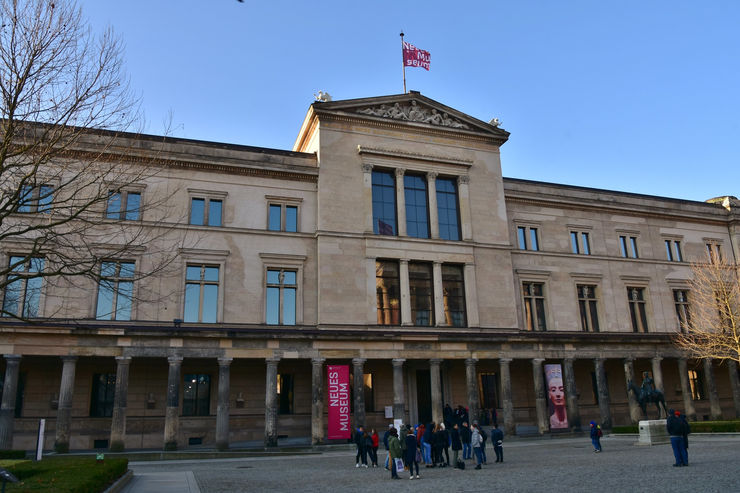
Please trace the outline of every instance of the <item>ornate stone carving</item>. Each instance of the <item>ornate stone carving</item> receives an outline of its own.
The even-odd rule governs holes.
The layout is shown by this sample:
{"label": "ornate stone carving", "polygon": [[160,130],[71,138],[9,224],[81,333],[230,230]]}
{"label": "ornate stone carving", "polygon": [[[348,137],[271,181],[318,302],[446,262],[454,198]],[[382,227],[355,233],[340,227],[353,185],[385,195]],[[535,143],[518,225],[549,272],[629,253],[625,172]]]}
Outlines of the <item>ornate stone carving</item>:
{"label": "ornate stone carving", "polygon": [[470,179],[468,175],[461,175],[459,176],[458,177],[458,183],[461,184],[468,184]]}
{"label": "ornate stone carving", "polygon": [[424,123],[440,126],[455,128],[469,129],[470,127],[458,119],[451,117],[445,112],[440,113],[437,109],[420,106],[415,100],[411,100],[409,104],[402,105],[397,102],[392,105],[383,104],[378,106],[363,108],[356,110],[359,113],[379,117],[400,120]]}
{"label": "ornate stone carving", "polygon": [[371,173],[373,170],[373,166],[372,164],[364,163],[362,165],[362,169],[364,173]]}

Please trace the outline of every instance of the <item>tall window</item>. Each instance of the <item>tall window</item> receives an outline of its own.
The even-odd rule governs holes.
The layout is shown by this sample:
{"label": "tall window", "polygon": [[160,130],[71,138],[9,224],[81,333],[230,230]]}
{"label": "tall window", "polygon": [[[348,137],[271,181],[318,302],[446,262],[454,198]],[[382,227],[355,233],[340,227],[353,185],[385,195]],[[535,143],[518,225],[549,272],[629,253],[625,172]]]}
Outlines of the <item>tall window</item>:
{"label": "tall window", "polygon": [[210,375],[206,374],[184,374],[183,405],[182,416],[210,416]]}
{"label": "tall window", "polygon": [[682,262],[683,261],[681,248],[681,244],[679,240],[664,240],[666,249],[667,260],[670,261]]}
{"label": "tall window", "polygon": [[463,266],[455,265],[442,265],[441,269],[442,273],[443,295],[443,299],[445,318],[445,322],[448,326],[459,327],[463,327],[466,325],[465,306],[465,296]]}
{"label": "tall window", "polygon": [[648,332],[648,327],[646,309],[645,289],[640,287],[628,287],[627,290],[632,327],[634,332]]}
{"label": "tall window", "polygon": [[581,323],[581,328],[583,331],[598,332],[599,328],[598,313],[596,291],[596,286],[592,285],[577,285],[577,291]]}
{"label": "tall window", "polygon": [[439,230],[439,235],[441,239],[452,240],[460,240],[460,233],[458,207],[457,190],[455,180],[447,178],[438,178],[436,181],[436,190]]}
{"label": "tall window", "polygon": [[380,325],[400,325],[400,292],[399,269],[398,262],[390,261],[376,261],[376,289],[377,311],[377,323]]}
{"label": "tall window", "polygon": [[[374,375],[371,373],[363,373],[363,391],[365,407],[365,412],[375,412],[374,385]],[[354,388],[355,382],[353,372],[350,372],[350,395],[354,395]],[[351,412],[354,412],[354,399],[350,399],[350,406]]]}
{"label": "tall window", "polygon": [[481,404],[483,409],[494,409],[500,407],[498,402],[497,393],[497,375],[494,373],[480,373],[478,377],[479,379],[479,395]]}
{"label": "tall window", "polygon": [[588,232],[574,231],[570,231],[571,243],[571,251],[575,254],[579,254],[590,255],[590,240]]}
{"label": "tall window", "polygon": [[275,231],[297,232],[298,220],[298,206],[278,203],[269,203],[268,230]]}
{"label": "tall window", "polygon": [[122,190],[124,191],[111,191],[108,196],[106,210],[106,218],[118,220],[136,220],[140,219],[141,198],[141,193],[137,192]]}
{"label": "tall window", "polygon": [[267,276],[266,299],[266,323],[278,325],[296,325],[296,319],[297,272],[293,270],[275,269],[267,269]]}
{"label": "tall window", "polygon": [[39,277],[44,268],[44,259],[37,257],[24,260],[22,256],[11,256],[9,263],[9,268],[11,272],[8,277],[3,300],[3,316],[16,316],[26,318],[33,318],[39,316],[40,297],[43,277]]}
{"label": "tall window", "polygon": [[517,229],[518,249],[523,250],[539,251],[538,229],[534,227],[524,226],[518,226]]}
{"label": "tall window", "polygon": [[384,171],[372,171],[372,178],[373,223],[373,230],[375,234],[384,235],[397,235],[396,212],[396,194],[395,179],[392,172]]}
{"label": "tall window", "polygon": [[704,384],[703,371],[699,369],[694,370],[688,370],[689,382],[693,400],[703,400],[706,398],[704,388]]}
{"label": "tall window", "polygon": [[292,374],[278,374],[277,378],[278,410],[278,414],[294,414],[294,379]]}
{"label": "tall window", "polygon": [[218,314],[219,267],[220,266],[202,265],[188,265],[186,269],[185,303],[184,312],[184,322],[216,323]]}
{"label": "tall window", "polygon": [[674,289],[673,292],[674,302],[679,326],[679,330],[683,332],[687,331],[690,322],[689,299],[687,290]]}
{"label": "tall window", "polygon": [[713,263],[721,262],[723,259],[722,255],[721,246],[719,243],[711,242],[706,243],[706,248],[708,256],[710,262]]}
{"label": "tall window", "polygon": [[409,281],[411,312],[411,316],[413,324],[419,326],[430,326],[434,325],[432,265],[428,263],[423,263],[409,262]]}
{"label": "tall window", "polygon": [[427,201],[427,183],[423,176],[405,174],[404,179],[405,198],[406,210],[407,232],[409,237],[425,238],[429,238],[429,225]]}
{"label": "tall window", "polygon": [[96,314],[96,320],[131,320],[133,288],[133,281],[135,265],[133,262],[126,262],[102,261],[99,281]]}
{"label": "tall window", "polygon": [[90,406],[90,417],[111,417],[112,415],[114,401],[116,373],[94,373],[92,381],[92,388]]}
{"label": "tall window", "polygon": [[639,254],[637,244],[637,237],[635,236],[619,235],[620,252],[622,257],[627,258],[639,258]]}
{"label": "tall window", "polygon": [[542,331],[546,330],[544,287],[544,283],[528,282],[522,282],[522,290],[525,313],[525,322],[527,326],[527,330],[534,331],[532,330]]}
{"label": "tall window", "polygon": [[222,226],[222,210],[223,202],[221,199],[201,198],[192,197],[191,202],[190,225]]}
{"label": "tall window", "polygon": [[50,185],[46,185],[34,186],[26,185],[21,188],[21,193],[17,211],[26,213],[35,212],[47,212],[51,210],[51,206],[53,199],[54,187]]}

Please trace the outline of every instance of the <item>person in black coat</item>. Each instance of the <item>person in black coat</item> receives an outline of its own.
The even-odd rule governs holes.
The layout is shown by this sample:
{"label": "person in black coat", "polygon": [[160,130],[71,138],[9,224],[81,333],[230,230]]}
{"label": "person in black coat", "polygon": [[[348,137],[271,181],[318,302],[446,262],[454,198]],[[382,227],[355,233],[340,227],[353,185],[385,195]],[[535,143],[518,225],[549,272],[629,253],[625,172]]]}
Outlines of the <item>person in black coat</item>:
{"label": "person in black coat", "polygon": [[354,440],[357,447],[356,462],[356,468],[359,468],[361,464],[363,467],[367,467],[367,451],[365,441],[365,431],[363,426],[359,426],[355,434]]}
{"label": "person in black coat", "polygon": [[405,443],[406,447],[404,453],[404,463],[409,469],[410,479],[414,479],[414,467],[416,470],[416,478],[419,479],[419,463],[417,454],[421,455],[418,447],[418,443],[413,428],[409,428],[408,433],[405,438]]}
{"label": "person in black coat", "polygon": [[460,435],[463,447],[463,460],[472,459],[471,440],[471,431],[468,425],[468,423],[463,421],[460,430]]}
{"label": "person in black coat", "polygon": [[499,429],[497,424],[495,424],[491,432],[491,439],[496,456],[496,463],[503,462],[503,449],[502,445],[504,436],[503,431]]}
{"label": "person in black coat", "polygon": [[450,438],[449,431],[445,425],[441,424],[440,426],[441,430],[441,449],[444,453],[444,459],[440,452],[440,461],[446,466],[450,466],[449,454]]}
{"label": "person in black coat", "polygon": [[453,428],[450,431],[450,436],[451,446],[453,453],[453,466],[456,467],[458,466],[459,455],[459,451],[462,450],[462,442],[460,436],[460,432],[458,424],[454,424]]}

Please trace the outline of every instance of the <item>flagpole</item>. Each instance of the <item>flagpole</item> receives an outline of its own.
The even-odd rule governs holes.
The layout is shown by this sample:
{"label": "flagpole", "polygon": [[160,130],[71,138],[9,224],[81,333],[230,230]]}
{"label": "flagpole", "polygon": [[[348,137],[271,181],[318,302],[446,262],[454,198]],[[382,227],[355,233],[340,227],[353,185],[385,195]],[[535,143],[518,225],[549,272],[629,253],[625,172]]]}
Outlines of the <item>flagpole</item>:
{"label": "flagpole", "polygon": [[402,48],[402,61],[403,81],[403,90],[405,95],[406,93],[406,83],[405,68],[405,64],[403,54],[403,48],[404,50],[403,41],[404,34],[403,31],[400,33]]}

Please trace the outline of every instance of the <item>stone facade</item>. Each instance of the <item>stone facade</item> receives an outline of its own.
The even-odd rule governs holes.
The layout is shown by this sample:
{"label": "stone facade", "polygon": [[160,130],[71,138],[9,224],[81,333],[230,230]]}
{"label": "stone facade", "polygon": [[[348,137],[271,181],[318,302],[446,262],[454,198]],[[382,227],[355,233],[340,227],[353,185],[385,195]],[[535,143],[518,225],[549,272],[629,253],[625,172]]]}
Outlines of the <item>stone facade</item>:
{"label": "stone facade", "polygon": [[[4,390],[0,415],[0,448],[33,448],[38,419],[47,418],[47,447],[62,451],[97,447],[178,449],[202,443],[223,449],[254,439],[274,446],[281,437],[306,437],[314,443],[326,442],[326,364],[346,364],[365,385],[354,387],[354,423],[384,429],[386,406],[403,421],[440,420],[444,403],[469,407],[473,416],[483,417],[482,408],[495,407],[507,433],[551,433],[542,365],[561,364],[570,430],[593,419],[607,426],[635,422],[642,416],[626,384],[648,370],[670,405],[696,419],[740,416],[737,367],[686,359],[670,343],[678,326],[675,292],[687,289],[691,260],[703,258],[708,243],[737,259],[740,236],[736,200],[698,202],[503,178],[499,150],[510,134],[414,92],[402,95],[312,104],[291,151],[142,136],[125,136],[107,159],[131,160],[135,156],[167,169],[165,178],[142,184],[143,196],[175,189],[172,207],[182,214],[170,230],[179,245],[171,270],[140,282],[130,320],[95,320],[99,288],[94,282],[75,290],[60,284],[43,286],[39,320],[20,322],[7,318],[0,321]],[[189,322],[185,287],[192,266],[214,268],[215,323]],[[194,226],[188,220],[193,198],[222,202],[220,226]],[[386,178],[395,216],[381,223],[375,209],[380,178]],[[390,265],[397,291],[380,292],[379,263]],[[0,245],[0,261],[6,262],[16,246]],[[137,263],[137,269],[147,269],[146,244]],[[414,195],[411,179],[425,188]],[[142,220],[156,222],[156,212]]]}

